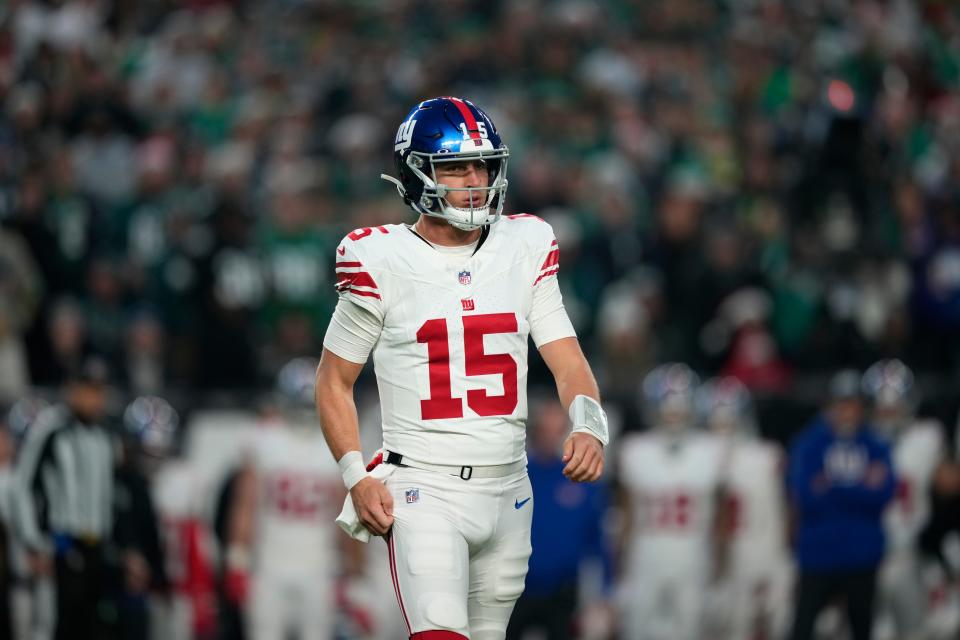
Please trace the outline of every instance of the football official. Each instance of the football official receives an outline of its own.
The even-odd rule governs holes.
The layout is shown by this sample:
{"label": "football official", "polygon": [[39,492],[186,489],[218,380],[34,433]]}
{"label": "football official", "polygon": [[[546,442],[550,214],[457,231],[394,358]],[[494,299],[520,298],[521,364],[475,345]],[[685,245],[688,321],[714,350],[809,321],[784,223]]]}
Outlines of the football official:
{"label": "football official", "polygon": [[105,587],[104,542],[111,532],[114,517],[112,512],[114,457],[111,439],[103,424],[107,395],[107,367],[102,360],[92,358],[86,361],[78,372],[71,376],[66,388],[66,405],[47,410],[39,416],[27,435],[16,467],[13,494],[13,516],[18,534],[27,548],[30,568],[36,576],[53,575],[56,588],[56,639],[104,637],[104,628],[98,614]]}

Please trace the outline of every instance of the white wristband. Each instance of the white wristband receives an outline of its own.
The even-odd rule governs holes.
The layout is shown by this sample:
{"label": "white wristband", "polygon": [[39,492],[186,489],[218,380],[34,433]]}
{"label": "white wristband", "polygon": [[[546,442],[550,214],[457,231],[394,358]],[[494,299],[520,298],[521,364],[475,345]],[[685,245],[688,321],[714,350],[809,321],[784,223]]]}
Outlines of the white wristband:
{"label": "white wristband", "polygon": [[356,450],[348,452],[341,457],[338,463],[345,487],[349,491],[361,480],[367,476],[367,472],[363,462],[361,452]]}
{"label": "white wristband", "polygon": [[605,446],[609,444],[609,437],[607,417],[599,402],[588,396],[580,394],[575,397],[569,408],[569,416],[573,425],[572,433],[585,432],[595,436]]}

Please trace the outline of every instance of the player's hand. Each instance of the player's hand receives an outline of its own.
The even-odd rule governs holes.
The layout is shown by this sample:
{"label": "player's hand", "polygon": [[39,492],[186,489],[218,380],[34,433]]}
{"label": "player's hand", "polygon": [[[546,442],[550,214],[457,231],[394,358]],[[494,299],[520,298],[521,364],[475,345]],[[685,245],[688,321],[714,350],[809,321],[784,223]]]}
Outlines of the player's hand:
{"label": "player's hand", "polygon": [[40,577],[51,576],[54,570],[52,557],[48,553],[36,551],[28,551],[27,556],[28,566],[32,575]]}
{"label": "player's hand", "polygon": [[613,606],[605,602],[600,601],[586,606],[578,617],[579,626],[581,630],[580,637],[584,640],[603,640],[614,636],[616,618]]}
{"label": "player's hand", "polygon": [[587,433],[581,432],[571,433],[564,443],[562,461],[567,463],[562,473],[572,482],[592,482],[598,480],[602,474],[604,459],[603,446],[599,439]]}
{"label": "player's hand", "polygon": [[125,583],[128,592],[138,594],[144,593],[149,589],[151,580],[151,572],[150,567],[143,555],[135,551],[129,550],[124,553],[123,560],[125,572]]}
{"label": "player's hand", "polygon": [[367,529],[374,535],[383,536],[388,533],[393,523],[393,498],[383,483],[375,478],[368,476],[356,484],[350,491],[351,497],[360,522]]}

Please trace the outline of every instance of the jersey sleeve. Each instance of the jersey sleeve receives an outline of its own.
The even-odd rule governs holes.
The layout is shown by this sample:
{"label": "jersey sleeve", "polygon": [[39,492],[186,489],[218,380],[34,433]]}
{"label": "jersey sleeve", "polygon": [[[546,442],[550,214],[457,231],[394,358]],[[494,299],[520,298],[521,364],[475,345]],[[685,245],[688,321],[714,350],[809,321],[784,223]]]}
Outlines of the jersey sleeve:
{"label": "jersey sleeve", "polygon": [[557,273],[559,272],[559,261],[560,255],[558,242],[550,228],[547,240],[544,247],[540,252],[538,260],[539,268],[533,286],[536,287],[545,281],[556,280]]}
{"label": "jersey sleeve", "polygon": [[335,309],[323,341],[323,346],[333,353],[344,359],[357,364],[362,364],[366,362],[382,331],[382,321],[378,320],[367,308],[357,305],[349,298],[342,297]]}
{"label": "jersey sleeve", "polygon": [[368,260],[358,249],[354,240],[347,236],[341,242],[336,251],[335,274],[336,289],[341,300],[346,300],[368,311],[382,324],[385,314],[382,290],[375,277]]}
{"label": "jersey sleeve", "polygon": [[547,224],[547,232],[542,243],[543,248],[537,256],[536,263],[539,267],[533,285],[533,296],[531,310],[528,319],[531,337],[538,348],[547,343],[567,337],[575,337],[576,333],[564,307],[557,276],[559,269],[559,245],[551,230]]}

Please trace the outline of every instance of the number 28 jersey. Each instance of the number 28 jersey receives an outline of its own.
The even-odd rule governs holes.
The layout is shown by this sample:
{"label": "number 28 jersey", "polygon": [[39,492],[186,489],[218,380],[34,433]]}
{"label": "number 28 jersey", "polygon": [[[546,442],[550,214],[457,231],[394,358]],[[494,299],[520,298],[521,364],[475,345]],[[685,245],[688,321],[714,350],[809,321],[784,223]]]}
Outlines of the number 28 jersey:
{"label": "number 28 jersey", "polygon": [[[435,247],[421,238],[407,225],[389,225],[357,230],[347,236],[337,249],[336,274],[339,297],[370,312],[382,328],[372,351],[382,411],[384,448],[417,461],[438,464],[483,466],[510,463],[524,458],[528,335],[539,346],[575,334],[563,308],[556,277],[559,267],[559,250],[550,225],[533,215],[505,216],[485,231],[476,249]],[[337,350],[327,339],[324,345],[336,354]]]}

